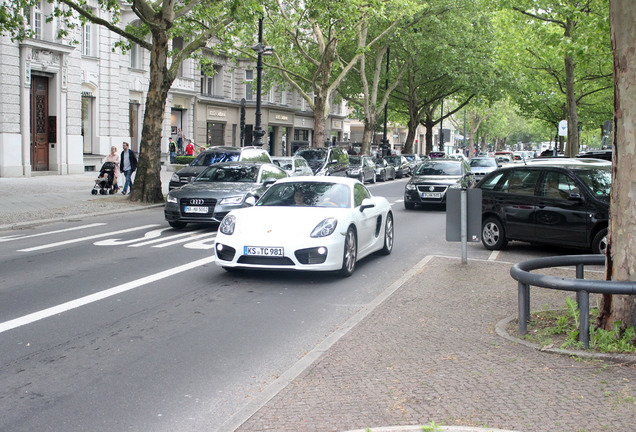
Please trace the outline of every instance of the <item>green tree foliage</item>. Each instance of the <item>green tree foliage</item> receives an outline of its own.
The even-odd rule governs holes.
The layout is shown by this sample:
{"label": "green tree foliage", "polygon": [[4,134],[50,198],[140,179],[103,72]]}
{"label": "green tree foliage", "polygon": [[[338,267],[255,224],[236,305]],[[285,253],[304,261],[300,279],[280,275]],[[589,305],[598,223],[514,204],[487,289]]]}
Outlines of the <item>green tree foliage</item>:
{"label": "green tree foliage", "polygon": [[[314,145],[321,145],[330,134],[326,124],[331,102],[335,101],[336,91],[357,63],[365,51],[377,45],[395,26],[399,21],[399,16],[408,13],[408,8],[397,10],[391,7],[393,0],[351,0],[346,2],[326,0],[277,0],[266,3],[265,28],[265,44],[273,46],[273,58],[265,64],[269,75],[278,81],[284,82],[299,93],[314,113]],[[369,23],[380,18],[384,19],[386,24],[380,33],[369,33]],[[407,0],[399,0],[405,4]]]}
{"label": "green tree foliage", "polygon": [[612,90],[612,64],[609,34],[608,0],[588,0],[582,1],[560,0],[501,0],[500,4],[505,8],[497,17],[498,37],[506,44],[501,44],[498,56],[502,68],[510,72],[511,79],[508,86],[511,96],[522,112],[551,124],[555,135],[559,120],[568,119],[568,155],[573,156],[578,152],[578,125],[588,128],[597,127],[611,116]]}

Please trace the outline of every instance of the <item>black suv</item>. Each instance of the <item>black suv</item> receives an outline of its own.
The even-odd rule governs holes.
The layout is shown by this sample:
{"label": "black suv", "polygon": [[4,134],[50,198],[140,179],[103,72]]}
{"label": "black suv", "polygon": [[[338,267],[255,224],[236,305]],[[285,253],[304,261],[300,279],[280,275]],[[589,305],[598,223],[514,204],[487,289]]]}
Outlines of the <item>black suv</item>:
{"label": "black suv", "polygon": [[516,240],[589,249],[594,253],[605,253],[609,210],[609,197],[611,181],[611,163],[602,160],[588,159],[558,158],[542,160],[534,159],[527,165],[512,166],[500,169],[489,174],[475,186],[482,190],[482,243],[488,250],[498,250],[504,248],[509,240]]}
{"label": "black suv", "polygon": [[306,159],[314,174],[314,175],[337,176],[347,176],[347,171],[350,165],[349,156],[346,150],[341,147],[334,146],[332,147],[305,147],[298,150],[295,155],[300,156]]}
{"label": "black suv", "polygon": [[232,147],[218,146],[209,148],[202,152],[187,166],[173,174],[169,183],[169,190],[175,189],[191,182],[208,167],[213,164],[221,162],[232,162],[239,161],[272,163],[270,155],[260,147],[255,146],[241,147]]}

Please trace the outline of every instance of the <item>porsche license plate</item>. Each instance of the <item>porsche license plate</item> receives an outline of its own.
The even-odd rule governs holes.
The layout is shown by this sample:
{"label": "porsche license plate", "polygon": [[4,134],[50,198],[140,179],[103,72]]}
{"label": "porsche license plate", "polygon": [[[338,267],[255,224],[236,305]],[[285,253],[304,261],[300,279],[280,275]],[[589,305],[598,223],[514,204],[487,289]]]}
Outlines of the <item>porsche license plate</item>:
{"label": "porsche license plate", "polygon": [[187,206],[183,209],[185,213],[196,213],[203,214],[208,213],[209,209],[208,207],[204,206]]}
{"label": "porsche license plate", "polygon": [[284,252],[282,247],[258,247],[244,246],[244,255],[261,256],[283,256]]}
{"label": "porsche license plate", "polygon": [[438,192],[425,192],[421,194],[422,198],[434,198],[438,199],[442,198],[442,193]]}

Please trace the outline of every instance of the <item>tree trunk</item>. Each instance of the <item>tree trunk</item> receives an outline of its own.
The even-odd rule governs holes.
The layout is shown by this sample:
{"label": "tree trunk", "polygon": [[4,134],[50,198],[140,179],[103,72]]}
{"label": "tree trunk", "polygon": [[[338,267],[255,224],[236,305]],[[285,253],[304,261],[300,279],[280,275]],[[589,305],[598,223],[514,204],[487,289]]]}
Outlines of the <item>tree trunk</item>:
{"label": "tree trunk", "polygon": [[425,120],[426,136],[426,155],[433,151],[433,131],[435,124],[429,112],[427,112]]}
{"label": "tree trunk", "polygon": [[327,112],[328,101],[322,96],[316,93],[316,98],[314,106],[314,138],[313,147],[323,147],[325,144],[325,138],[329,139],[327,133],[331,130],[326,128],[326,122],[328,117]]}
{"label": "tree trunk", "polygon": [[130,200],[151,203],[159,203],[164,201],[161,184],[161,143],[165,108],[167,97],[167,93],[171,86],[174,79],[170,75],[167,65],[168,42],[167,33],[163,32],[158,34],[153,33],[153,48],[151,52],[150,67],[150,80],[146,102],[136,177],[130,196]]}
{"label": "tree trunk", "polygon": [[[636,210],[636,176],[633,171],[636,164],[636,139],[633,122],[636,117],[636,60],[634,56],[636,36],[636,11],[631,0],[610,0],[610,20],[614,62],[615,92],[614,124],[613,179],[610,203],[609,248],[607,268],[608,279],[619,281],[636,281]],[[636,296],[617,296],[605,299],[599,318],[599,324],[602,328],[611,329],[614,322],[621,321],[621,330],[634,325],[634,315],[636,311]]]}
{"label": "tree trunk", "polygon": [[373,141],[374,134],[377,122],[377,117],[374,109],[371,106],[369,111],[366,115],[364,122],[364,128],[362,144],[361,149],[361,154],[369,154],[370,146]]}

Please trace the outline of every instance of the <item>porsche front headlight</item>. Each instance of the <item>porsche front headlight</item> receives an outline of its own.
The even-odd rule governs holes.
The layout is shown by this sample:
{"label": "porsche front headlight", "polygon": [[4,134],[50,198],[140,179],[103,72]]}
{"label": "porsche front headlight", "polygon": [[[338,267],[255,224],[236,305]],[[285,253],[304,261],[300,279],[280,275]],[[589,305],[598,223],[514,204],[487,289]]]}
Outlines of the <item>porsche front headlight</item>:
{"label": "porsche front headlight", "polygon": [[337,218],[327,218],[320,222],[313,230],[310,237],[315,238],[326,237],[330,235],[335,231],[337,224]]}
{"label": "porsche front headlight", "polygon": [[232,235],[234,231],[236,222],[236,220],[235,216],[231,215],[226,215],[221,222],[221,223],[218,230],[222,233],[226,235]]}

